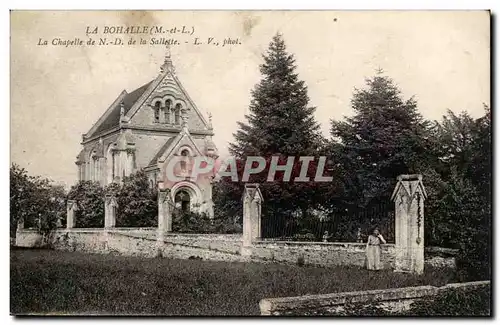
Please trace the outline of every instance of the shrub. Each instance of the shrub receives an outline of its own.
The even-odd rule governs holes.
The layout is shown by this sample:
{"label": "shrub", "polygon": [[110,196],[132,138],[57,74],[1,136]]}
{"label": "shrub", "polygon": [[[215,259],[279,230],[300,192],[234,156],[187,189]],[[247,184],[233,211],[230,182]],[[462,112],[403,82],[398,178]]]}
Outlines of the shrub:
{"label": "shrub", "polygon": [[106,195],[112,195],[116,196],[118,207],[116,211],[116,226],[127,227],[152,227],[157,225],[158,206],[157,199],[157,193],[156,189],[151,188],[146,173],[141,170],[123,179],[123,183],[120,185],[113,183],[107,186],[105,190]]}
{"label": "shrub", "polygon": [[[380,303],[373,303],[368,305],[357,303],[349,303],[344,306],[344,310],[337,312],[333,312],[326,310],[320,310],[313,312],[317,315],[356,316],[448,316],[491,316],[491,308],[490,304],[491,298],[491,286],[477,288],[459,288],[449,289],[437,295],[418,300],[413,303],[408,310],[393,312],[389,311],[382,307]],[[311,314],[311,311],[304,310],[295,314],[297,315],[304,315]]]}
{"label": "shrub", "polygon": [[470,231],[464,236],[464,240],[461,245],[456,261],[458,276],[461,281],[468,281],[485,280],[491,278],[490,247],[489,229],[480,227],[474,231]]}
{"label": "shrub", "polygon": [[219,233],[223,234],[234,233],[239,233],[242,231],[242,227],[238,222],[238,218],[231,218],[216,212],[213,218],[207,214],[194,211],[183,211],[179,209],[174,209],[172,213],[172,229],[174,232],[191,233]]}
{"label": "shrub", "polygon": [[411,306],[410,310],[404,313],[405,315],[416,316],[487,316],[491,315],[490,306],[491,287],[488,286],[474,289],[460,288],[447,290],[435,297],[430,298],[417,301]]}
{"label": "shrub", "polygon": [[76,185],[72,186],[68,194],[68,200],[75,200],[77,205],[77,210],[75,213],[75,226],[81,228],[100,228],[104,227],[104,191],[98,182],[86,181],[79,181]]}
{"label": "shrub", "polygon": [[209,232],[212,227],[211,221],[209,217],[204,213],[198,213],[191,211],[183,211],[179,209],[174,209],[172,212],[172,229],[174,232],[189,233],[205,233]]}
{"label": "shrub", "polygon": [[48,235],[52,230],[56,228],[58,220],[65,220],[65,191],[62,186],[54,185],[50,180],[36,176],[29,175],[25,169],[13,164],[10,169],[10,231],[11,237],[15,236],[18,221],[23,219],[25,228],[35,228],[44,235]]}

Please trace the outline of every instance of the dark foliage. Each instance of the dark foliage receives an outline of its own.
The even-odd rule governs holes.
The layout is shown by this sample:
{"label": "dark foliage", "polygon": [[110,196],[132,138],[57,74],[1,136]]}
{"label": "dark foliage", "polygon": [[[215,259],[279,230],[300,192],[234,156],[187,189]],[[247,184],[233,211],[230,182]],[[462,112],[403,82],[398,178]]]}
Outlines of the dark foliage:
{"label": "dark foliage", "polygon": [[278,153],[288,156],[315,155],[321,143],[318,123],[314,119],[315,108],[308,105],[309,99],[304,81],[299,80],[293,55],[287,53],[285,43],[281,34],[277,34],[273,38],[267,51],[263,56],[264,62],[260,67],[262,78],[252,92],[252,98],[249,108],[250,113],[246,116],[248,123],[239,122],[240,129],[234,134],[236,141],[230,145],[230,152],[239,157],[255,156],[259,155],[265,157]]}
{"label": "dark foliage", "polygon": [[79,181],[76,185],[72,186],[68,194],[68,199],[76,201],[77,207],[75,214],[75,226],[78,228],[100,228],[104,227],[104,190],[98,182],[86,181]]}
{"label": "dark foliage", "polygon": [[230,215],[215,213],[213,218],[205,213],[200,213],[193,211],[183,211],[179,209],[174,209],[172,215],[172,228],[173,232],[188,233],[216,233],[221,234],[238,233],[242,233],[242,225],[241,220]]}
{"label": "dark foliage", "polygon": [[409,311],[404,313],[405,315],[414,316],[491,316],[491,308],[490,304],[491,300],[491,287],[487,286],[479,289],[453,289],[447,290],[433,299],[426,299],[415,302]]}
{"label": "dark foliage", "polygon": [[158,205],[157,200],[158,195],[157,190],[151,187],[147,176],[145,172],[141,170],[127,177],[124,177],[122,185],[114,183],[107,186],[105,190],[106,195],[115,195],[118,205],[116,212],[116,227],[152,227],[157,226]]}
{"label": "dark foliage", "polygon": [[42,234],[46,235],[56,228],[59,220],[63,226],[65,220],[66,206],[65,207],[66,194],[64,188],[53,184],[50,180],[37,176],[28,175],[27,171],[14,163],[10,169],[10,236],[15,237],[18,221],[21,220],[24,222],[24,227],[38,229]]}
{"label": "dark foliage", "polygon": [[428,140],[428,122],[424,120],[417,109],[417,104],[414,98],[404,100],[399,89],[389,77],[380,74],[366,81],[367,85],[366,89],[355,89],[351,103],[352,108],[355,113],[353,117],[347,117],[342,121],[332,121],[331,133],[332,137],[331,153],[334,160],[343,171],[344,192],[337,194],[353,198],[359,205],[367,202],[374,197],[390,196],[395,184],[397,176],[401,174],[419,173],[435,159],[432,149],[432,142]]}
{"label": "dark foliage", "polygon": [[280,156],[279,164],[285,164],[288,157],[296,157],[291,180],[299,175],[300,167],[298,156],[319,156],[324,140],[319,131],[319,125],[314,118],[315,108],[310,106],[305,83],[300,80],[296,72],[295,58],[287,52],[284,40],[279,33],[272,40],[267,51],[263,56],[264,63],[260,67],[262,78],[253,91],[246,123],[240,122],[238,131],[234,134],[235,142],[230,144],[230,152],[238,158],[237,165],[240,182],[233,182],[227,178],[220,181],[216,186],[217,190],[231,203],[224,203],[218,208],[230,214],[238,210],[243,192],[244,184],[241,179],[246,157],[253,156],[260,156],[266,159],[267,165],[264,171],[257,175],[253,175],[249,181],[260,183],[265,194],[264,213],[274,215],[281,220],[289,219],[293,213],[300,210],[305,211],[310,207],[318,204],[322,187],[319,183],[309,182],[298,183],[282,181],[283,172],[277,173],[277,177],[271,182],[267,182],[268,171],[272,155]]}
{"label": "dark foliage", "polygon": [[343,310],[339,311],[333,311],[325,308],[314,310],[298,310],[287,314],[291,316],[357,316],[370,317],[393,316],[434,317],[432,316],[457,316],[461,317],[468,316],[491,316],[491,287],[485,287],[470,289],[459,288],[446,290],[436,296],[432,296],[415,301],[408,310],[393,312],[385,309],[378,303],[367,304],[349,303],[343,306]]}

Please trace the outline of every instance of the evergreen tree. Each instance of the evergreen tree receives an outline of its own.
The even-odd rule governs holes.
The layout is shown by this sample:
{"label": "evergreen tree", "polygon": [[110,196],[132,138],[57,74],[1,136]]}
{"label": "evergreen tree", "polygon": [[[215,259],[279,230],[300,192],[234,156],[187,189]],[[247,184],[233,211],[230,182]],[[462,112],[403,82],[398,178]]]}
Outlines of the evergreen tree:
{"label": "evergreen tree", "polygon": [[430,136],[429,123],[417,112],[417,104],[414,97],[404,101],[400,91],[391,79],[380,72],[375,77],[366,80],[367,89],[355,89],[351,104],[356,115],[350,117],[346,117],[344,121],[332,121],[331,134],[333,138],[331,149],[333,158],[343,170],[344,195],[356,197],[358,201],[366,201],[373,197],[386,196],[390,195],[398,175],[412,173],[421,173],[436,160],[432,150],[433,140]]}
{"label": "evergreen tree", "polygon": [[[249,156],[260,156],[266,159],[267,165],[264,171],[257,175],[251,175],[250,182],[260,183],[264,197],[263,212],[263,223],[276,228],[280,228],[278,232],[284,230],[280,226],[292,221],[292,215],[304,215],[309,208],[317,206],[323,199],[321,195],[322,184],[317,184],[313,182],[293,183],[293,179],[298,176],[301,166],[297,156],[319,156],[324,140],[319,131],[319,125],[314,118],[315,107],[309,106],[309,99],[304,81],[299,80],[293,55],[288,53],[281,34],[277,34],[273,38],[267,51],[263,56],[264,63],[259,67],[263,78],[254,88],[249,108],[250,113],[246,115],[247,123],[239,122],[239,130],[234,134],[235,142],[230,144],[230,151],[237,159],[238,173],[241,179],[245,158]],[[218,202],[215,209],[227,208],[229,213],[235,210],[241,210],[241,199],[244,183],[234,183],[229,179],[222,179],[216,186],[215,193],[219,193],[224,202]],[[283,172],[277,172],[274,182],[266,182],[271,156],[280,155],[280,165],[285,163],[287,158],[296,157],[290,183],[282,180]],[[310,164],[308,176],[314,177],[316,161]]]}
{"label": "evergreen tree", "polygon": [[457,115],[448,109],[447,115],[443,116],[442,122],[438,126],[437,134],[438,154],[439,158],[443,165],[441,170],[444,174],[449,175],[452,167],[457,168],[457,172],[464,173],[471,168],[472,159],[474,155],[476,139],[475,135],[477,127],[477,121],[472,118],[468,113],[464,111]]}
{"label": "evergreen tree", "polygon": [[425,241],[434,245],[460,247],[460,253],[457,259],[457,267],[459,271],[459,277],[465,280],[489,279],[491,268],[491,172],[491,112],[489,107],[485,107],[486,114],[478,119],[474,119],[464,111],[458,115],[450,111],[444,117],[437,130],[437,140],[439,151],[439,157],[442,164],[441,172],[444,186],[442,190],[434,195],[430,196],[426,205],[426,228],[432,236]]}
{"label": "evergreen tree", "polygon": [[476,120],[475,127],[473,130],[473,153],[467,174],[479,189],[481,189],[483,197],[491,204],[491,196],[492,158],[491,126],[491,107],[484,105],[485,112],[484,116]]}
{"label": "evergreen tree", "polygon": [[260,67],[263,78],[252,92],[252,98],[249,108],[250,114],[246,115],[248,123],[238,122],[239,129],[234,135],[236,141],[230,145],[230,152],[234,155],[241,158],[252,155],[267,156],[278,153],[288,156],[315,155],[321,143],[321,137],[318,124],[315,120],[313,115],[315,107],[308,106],[309,100],[305,83],[299,79],[295,71],[296,67],[293,55],[287,53],[285,43],[280,33],[273,37],[268,50],[263,56],[264,62]]}

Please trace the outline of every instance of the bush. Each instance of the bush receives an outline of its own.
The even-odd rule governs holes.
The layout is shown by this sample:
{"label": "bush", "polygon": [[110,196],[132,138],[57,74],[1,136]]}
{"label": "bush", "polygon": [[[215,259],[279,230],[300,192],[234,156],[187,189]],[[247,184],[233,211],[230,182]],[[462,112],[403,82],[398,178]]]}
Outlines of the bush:
{"label": "bush", "polygon": [[58,220],[65,221],[65,191],[62,186],[54,185],[50,180],[36,176],[28,175],[27,171],[14,163],[10,169],[10,234],[13,238],[16,232],[18,221],[23,220],[25,228],[35,228],[44,235],[48,235],[52,230],[56,228]]}
{"label": "bush", "polygon": [[157,226],[158,207],[157,198],[158,197],[156,189],[151,188],[146,173],[141,170],[123,179],[123,183],[120,185],[113,183],[107,186],[105,190],[106,195],[113,195],[117,198],[118,207],[116,211],[116,226],[121,227],[152,227]]}
{"label": "bush", "polygon": [[216,212],[213,218],[208,215],[209,214],[192,211],[183,211],[179,209],[175,209],[172,213],[172,228],[173,232],[190,233],[217,233],[221,234],[238,233],[242,233],[242,227],[238,222],[238,218],[231,218]]}
{"label": "bush", "polygon": [[[343,311],[338,312],[322,311],[315,311],[316,315],[355,316],[425,316],[429,317],[436,316],[491,316],[491,308],[490,304],[491,298],[491,286],[477,288],[461,288],[449,289],[437,295],[424,298],[416,301],[411,305],[409,310],[397,312],[392,312],[382,308],[379,303],[375,303],[367,305],[356,303],[346,304]],[[304,310],[295,315],[306,315],[312,312]]]}
{"label": "bush", "polygon": [[479,228],[476,230],[470,232],[464,236],[464,240],[461,245],[456,261],[458,276],[461,281],[473,281],[491,279],[490,246],[489,229],[485,228]]}
{"label": "bush", "polygon": [[204,213],[199,213],[191,211],[183,211],[179,209],[174,209],[172,212],[172,232],[191,233],[210,233],[213,226],[210,219],[208,215]]}
{"label": "bush", "polygon": [[75,227],[82,228],[100,228],[104,227],[104,191],[98,182],[86,181],[79,181],[76,185],[72,186],[68,194],[68,200],[75,200],[77,205],[77,210],[75,213]]}
{"label": "bush", "polygon": [[491,316],[491,310],[490,306],[491,296],[491,286],[473,289],[461,288],[447,290],[435,297],[418,301],[413,304],[412,305],[410,310],[404,313],[404,315],[415,316]]}

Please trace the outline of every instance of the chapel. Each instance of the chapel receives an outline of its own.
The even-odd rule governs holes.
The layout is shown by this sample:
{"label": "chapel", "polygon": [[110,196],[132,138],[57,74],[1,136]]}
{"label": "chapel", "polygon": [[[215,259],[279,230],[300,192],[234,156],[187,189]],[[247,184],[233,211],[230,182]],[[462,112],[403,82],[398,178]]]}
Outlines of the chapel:
{"label": "chapel", "polygon": [[[130,92],[123,90],[86,134],[82,135],[82,149],[77,157],[78,179],[98,182],[104,186],[114,182],[120,183],[124,178],[139,170],[144,170],[148,176],[151,187],[161,189],[170,188],[170,198],[176,207],[186,210],[195,209],[213,216],[212,187],[212,176],[205,174],[194,179],[190,177],[191,162],[198,156],[217,158],[217,149],[211,138],[214,134],[210,114],[208,120],[203,115],[182,85],[175,70],[168,47],[164,61],[156,78]],[[180,168],[174,168],[175,180],[169,178],[166,171],[169,161],[178,155],[184,157],[180,163]]]}

